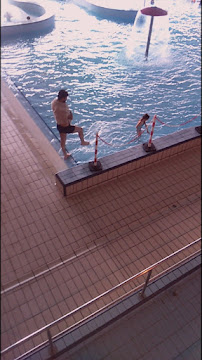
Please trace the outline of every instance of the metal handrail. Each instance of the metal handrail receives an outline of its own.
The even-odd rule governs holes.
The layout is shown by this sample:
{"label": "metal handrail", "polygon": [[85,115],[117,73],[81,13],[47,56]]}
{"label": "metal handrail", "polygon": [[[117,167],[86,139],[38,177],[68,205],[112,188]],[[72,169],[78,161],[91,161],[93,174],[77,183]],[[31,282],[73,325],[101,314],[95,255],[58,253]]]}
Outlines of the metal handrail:
{"label": "metal handrail", "polygon": [[[85,322],[89,320],[93,317],[99,314],[103,311],[112,306],[116,303],[121,301],[125,298],[134,293],[134,290],[137,291],[142,288],[143,284],[136,286],[135,289],[129,290],[126,294],[119,296],[119,298],[112,301],[106,305],[87,316],[83,319],[78,321],[74,324],[68,327],[68,328],[53,336],[51,336],[50,331],[51,330],[47,330],[47,332],[48,340],[45,341],[36,346],[32,349],[21,355],[16,359],[14,360],[21,360],[25,359],[25,356],[29,355],[34,352],[41,348],[49,343],[51,350],[53,347],[53,340],[55,340],[59,338],[64,334],[66,334],[72,330],[78,327]],[[194,257],[202,251],[200,249],[192,254],[181,260],[175,264],[169,267],[165,270],[150,279],[153,281],[162,276],[169,271],[170,271],[181,265],[181,264]]]}
{"label": "metal handrail", "polygon": [[[143,288],[142,295],[143,296],[151,275],[152,270],[167,260],[170,259],[176,255],[180,253],[186,249],[201,241],[201,238],[198,238],[198,239],[178,250],[162,259],[150,266],[138,273],[132,276],[99,295],[92,299],[75,309],[55,320],[47,325],[21,339],[15,343],[6,348],[1,351],[1,354],[4,354],[11,350],[15,348],[19,345],[39,334],[46,330],[49,331],[52,326],[57,324],[89,305],[100,299],[106,295],[119,288],[132,280],[133,280],[147,273],[149,273]],[[82,320],[82,321],[86,320],[86,318]],[[76,324],[73,325],[76,326]]]}

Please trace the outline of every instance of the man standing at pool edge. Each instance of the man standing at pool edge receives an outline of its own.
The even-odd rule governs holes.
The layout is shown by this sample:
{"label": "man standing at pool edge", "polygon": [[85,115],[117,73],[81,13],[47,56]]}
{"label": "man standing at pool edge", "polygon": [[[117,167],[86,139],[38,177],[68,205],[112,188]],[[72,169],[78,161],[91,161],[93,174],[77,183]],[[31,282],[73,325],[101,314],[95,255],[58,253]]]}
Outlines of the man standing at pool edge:
{"label": "man standing at pool edge", "polygon": [[89,145],[89,142],[88,142],[84,140],[83,129],[80,127],[71,125],[71,122],[73,118],[73,115],[68,106],[66,102],[68,96],[68,92],[66,90],[62,89],[61,89],[58,94],[57,98],[54,99],[51,103],[51,107],[54,114],[55,119],[57,123],[57,128],[60,134],[61,146],[64,155],[64,159],[67,159],[70,155],[70,154],[66,152],[65,145],[66,141],[66,137],[68,133],[75,133],[77,132],[81,141],[81,145]]}

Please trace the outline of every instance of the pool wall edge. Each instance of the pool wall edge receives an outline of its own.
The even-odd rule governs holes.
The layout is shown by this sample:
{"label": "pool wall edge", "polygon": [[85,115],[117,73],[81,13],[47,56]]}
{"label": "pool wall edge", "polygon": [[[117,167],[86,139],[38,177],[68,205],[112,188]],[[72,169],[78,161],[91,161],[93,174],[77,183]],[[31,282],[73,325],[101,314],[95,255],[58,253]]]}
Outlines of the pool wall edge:
{"label": "pool wall edge", "polygon": [[[9,114],[14,122],[20,121],[30,135],[34,144],[41,149],[44,154],[54,167],[55,172],[60,171],[67,169],[67,165],[62,158],[58,154],[60,147],[58,141],[57,149],[53,147],[50,141],[55,139],[48,129],[44,123],[44,130],[43,132],[41,127],[43,126],[42,121],[39,117],[34,111],[27,101],[26,108],[23,103],[28,100],[24,99],[18,90],[12,82],[9,82],[9,79],[1,78],[1,86],[2,100],[5,96],[5,106],[6,110]],[[44,133],[46,130],[46,136]]]}
{"label": "pool wall edge", "polygon": [[191,127],[191,128],[179,131],[169,135],[164,136],[155,140],[154,143],[156,150],[152,152],[145,152],[143,144],[138,145],[131,148],[99,159],[102,166],[102,170],[96,171],[91,171],[89,167],[89,163],[78,165],[75,167],[56,173],[56,184],[64,195],[72,195],[109,181],[125,175],[160,161],[179,154],[185,151],[193,149],[195,147],[201,146],[201,136],[197,131],[195,127]]}

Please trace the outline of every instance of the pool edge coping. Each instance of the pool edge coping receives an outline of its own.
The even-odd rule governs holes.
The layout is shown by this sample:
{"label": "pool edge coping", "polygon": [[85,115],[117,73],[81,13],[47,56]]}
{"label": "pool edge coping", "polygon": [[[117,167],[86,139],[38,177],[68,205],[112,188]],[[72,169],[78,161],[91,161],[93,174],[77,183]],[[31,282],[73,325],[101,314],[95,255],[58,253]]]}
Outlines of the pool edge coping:
{"label": "pool edge coping", "polygon": [[[145,144],[140,144],[125,150],[103,157],[99,159],[102,168],[97,171],[90,171],[90,163],[81,164],[69,169],[55,173],[56,181],[65,196],[73,194],[99,184],[113,179],[139,169],[154,162],[159,161],[184,151],[194,145],[190,142],[197,140],[201,143],[201,134],[196,130],[195,126],[190,128],[178,131],[155,140],[155,151],[147,152],[143,149]],[[78,185],[83,181],[83,184]]]}

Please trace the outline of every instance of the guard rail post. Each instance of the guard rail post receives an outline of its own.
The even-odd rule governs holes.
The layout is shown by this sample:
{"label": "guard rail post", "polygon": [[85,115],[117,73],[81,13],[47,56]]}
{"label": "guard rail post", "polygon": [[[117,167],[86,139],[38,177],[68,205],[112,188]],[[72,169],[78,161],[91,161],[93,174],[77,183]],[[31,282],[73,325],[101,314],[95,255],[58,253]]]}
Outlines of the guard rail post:
{"label": "guard rail post", "polygon": [[98,144],[98,132],[96,132],[95,150],[94,162],[93,160],[93,162],[89,162],[89,167],[90,171],[94,172],[95,171],[100,171],[102,170],[102,166],[100,162],[100,161],[97,160]]}
{"label": "guard rail post", "polygon": [[152,269],[148,271],[147,279],[146,279],[142,292],[140,294],[141,297],[144,297],[144,294],[150,278],[151,277]]}
{"label": "guard rail post", "polygon": [[50,347],[50,354],[52,358],[57,352],[57,348],[53,343],[51,334],[50,329],[47,329],[47,334]]}
{"label": "guard rail post", "polygon": [[143,149],[147,152],[155,152],[156,150],[156,149],[153,143],[152,142],[152,138],[154,131],[155,124],[157,117],[158,116],[154,115],[153,120],[151,131],[149,140],[148,144],[146,143],[143,144]]}

